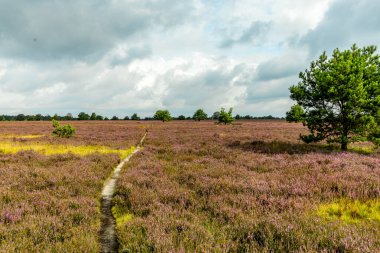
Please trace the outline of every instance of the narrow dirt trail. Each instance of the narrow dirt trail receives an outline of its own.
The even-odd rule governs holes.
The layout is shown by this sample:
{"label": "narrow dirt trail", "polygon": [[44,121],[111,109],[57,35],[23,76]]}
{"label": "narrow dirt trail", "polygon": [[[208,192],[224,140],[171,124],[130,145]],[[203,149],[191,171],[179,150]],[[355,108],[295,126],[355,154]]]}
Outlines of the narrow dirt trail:
{"label": "narrow dirt trail", "polygon": [[101,207],[101,226],[99,234],[99,251],[103,253],[114,252],[118,252],[118,243],[116,231],[116,223],[111,211],[112,205],[112,199],[115,189],[117,180],[124,165],[130,160],[132,156],[140,151],[147,134],[146,132],[134,151],[121,162],[114,170],[110,178],[105,182],[101,195],[101,201],[100,199]]}

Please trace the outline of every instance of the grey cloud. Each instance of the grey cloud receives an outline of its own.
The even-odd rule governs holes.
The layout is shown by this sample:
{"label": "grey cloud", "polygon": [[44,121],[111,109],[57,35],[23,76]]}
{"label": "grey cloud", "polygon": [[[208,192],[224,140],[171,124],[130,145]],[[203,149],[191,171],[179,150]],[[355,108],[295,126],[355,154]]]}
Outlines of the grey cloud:
{"label": "grey cloud", "polygon": [[174,2],[166,0],[159,0],[152,3],[148,1],[46,1],[30,1],[26,0],[14,1],[1,0],[0,19],[0,58],[19,58],[31,60],[57,60],[63,58],[67,59],[92,60],[101,57],[116,44],[138,33],[140,34],[149,29],[164,29],[181,24],[185,20],[192,15],[192,1],[180,2]]}
{"label": "grey cloud", "polygon": [[220,46],[223,48],[230,47],[236,44],[257,43],[261,42],[265,39],[265,35],[269,30],[271,27],[272,23],[268,22],[256,21],[251,24],[251,26],[244,30],[240,36],[236,39],[232,38],[228,35],[221,44]]}
{"label": "grey cloud", "polygon": [[152,49],[148,46],[145,46],[141,47],[134,47],[130,49],[126,52],[124,56],[114,56],[110,63],[111,66],[123,65],[127,65],[135,60],[140,59],[142,59],[152,55]]}
{"label": "grey cloud", "polygon": [[248,87],[247,94],[248,92],[247,101],[249,103],[253,102],[268,101],[280,98],[289,98],[289,92],[288,88],[297,82],[297,75],[293,75],[295,76],[291,76],[284,78],[280,78],[263,81],[263,80],[256,79],[252,80],[251,85]]}
{"label": "grey cloud", "polygon": [[253,102],[267,101],[272,99],[289,97],[288,87],[298,82],[298,73],[309,67],[309,63],[325,50],[330,54],[332,50],[336,48],[345,49],[350,47],[353,43],[357,43],[361,46],[373,44],[380,45],[380,33],[378,27],[380,23],[380,17],[378,13],[380,10],[380,2],[377,1],[365,0],[356,1],[352,0],[339,0],[332,3],[323,20],[312,30],[297,40],[293,37],[287,43],[288,46],[281,55],[262,63],[257,67],[255,77],[248,90],[248,95],[247,100]]}
{"label": "grey cloud", "polygon": [[[167,89],[165,94],[162,98],[163,106],[174,109],[174,113],[186,113],[190,115],[196,108],[194,107],[201,107],[214,110],[218,109],[222,105],[231,102],[230,106],[234,106],[234,103],[243,102],[245,98],[245,91],[247,83],[244,79],[246,72],[253,70],[244,64],[238,64],[234,66],[226,67],[221,61],[217,68],[210,70],[206,69],[196,74],[186,77],[178,77],[174,74],[176,70],[174,69],[168,72],[160,78],[159,82],[167,84]],[[179,104],[181,108],[177,108]]]}
{"label": "grey cloud", "polygon": [[312,30],[301,39],[300,46],[305,45],[309,47],[311,55],[314,58],[324,51],[331,52],[333,49],[338,48],[344,49],[350,47],[353,43],[357,43],[361,46],[370,45],[380,45],[380,32],[379,28],[380,22],[380,2],[371,0],[338,0],[332,4],[321,23],[316,28]]}
{"label": "grey cloud", "polygon": [[256,79],[260,81],[266,81],[275,79],[284,78],[291,76],[298,76],[298,73],[302,71],[305,68],[306,60],[304,55],[298,55],[297,52],[289,52],[281,55],[281,56],[274,58],[262,63],[257,67],[256,74]]}

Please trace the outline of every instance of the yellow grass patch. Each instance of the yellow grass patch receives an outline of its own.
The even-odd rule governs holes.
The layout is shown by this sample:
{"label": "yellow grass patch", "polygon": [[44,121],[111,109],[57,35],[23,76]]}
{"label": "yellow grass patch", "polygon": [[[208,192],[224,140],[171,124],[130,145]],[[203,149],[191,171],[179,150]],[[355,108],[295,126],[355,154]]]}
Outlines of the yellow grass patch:
{"label": "yellow grass patch", "polygon": [[125,158],[135,150],[135,146],[124,150],[114,149],[104,146],[90,146],[92,145],[84,146],[60,145],[49,144],[39,143],[23,143],[4,141],[6,142],[0,142],[0,152],[7,154],[13,154],[17,153],[21,151],[27,151],[31,150],[39,153],[45,155],[49,155],[64,154],[71,153],[77,155],[84,156],[95,153],[108,154],[118,154],[121,158]]}
{"label": "yellow grass patch", "polygon": [[5,139],[11,139],[15,138],[20,139],[31,139],[40,138],[44,136],[44,135],[35,134],[27,135],[22,135],[6,134],[2,134],[1,136],[0,134],[0,138]]}
{"label": "yellow grass patch", "polygon": [[380,199],[375,199],[364,202],[357,200],[342,199],[336,202],[327,204],[323,204],[319,206],[317,211],[318,215],[326,218],[333,219],[339,219],[345,222],[350,223],[355,223],[363,221],[370,220],[380,222]]}
{"label": "yellow grass patch", "polygon": [[134,217],[133,214],[129,213],[125,213],[123,209],[117,206],[113,206],[111,210],[113,215],[115,218],[117,226],[121,226],[126,223],[132,220],[133,220]]}

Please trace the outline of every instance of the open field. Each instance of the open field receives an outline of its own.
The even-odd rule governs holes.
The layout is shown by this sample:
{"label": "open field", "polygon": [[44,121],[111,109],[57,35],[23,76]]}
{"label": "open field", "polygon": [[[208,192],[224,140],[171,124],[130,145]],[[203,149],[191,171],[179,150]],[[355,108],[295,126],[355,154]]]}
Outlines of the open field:
{"label": "open field", "polygon": [[305,145],[297,140],[299,133],[306,130],[299,124],[289,124],[282,121],[254,121],[230,126],[216,125],[211,122],[181,122],[155,123],[150,129],[143,151],[133,158],[121,176],[114,202],[113,212],[117,222],[121,252],[380,252],[380,153],[367,145],[352,145],[349,152],[341,152],[324,144],[316,145]]}
{"label": "open field", "polygon": [[349,152],[341,152],[325,144],[315,145],[306,145],[298,141],[298,135],[306,130],[300,125],[286,123],[282,121],[241,121],[236,125],[217,125],[212,122],[175,121],[166,123],[125,121],[81,122],[71,122],[77,129],[76,137],[68,139],[51,137],[51,122],[0,122],[0,239],[0,252],[98,252],[98,233],[100,224],[99,199],[103,184],[117,163],[130,152],[144,134],[147,127],[149,131],[143,150],[132,158],[121,173],[113,203],[113,213],[116,219],[121,252],[306,252],[380,252],[380,153],[367,144],[352,145]]}
{"label": "open field", "polygon": [[99,205],[99,197],[105,180],[110,174],[121,158],[127,155],[131,147],[137,144],[141,137],[145,132],[143,124],[116,122],[71,122],[77,129],[77,136],[69,139],[56,138],[51,136],[52,127],[50,122],[5,122],[0,124],[0,252],[98,252],[98,234],[100,222]]}

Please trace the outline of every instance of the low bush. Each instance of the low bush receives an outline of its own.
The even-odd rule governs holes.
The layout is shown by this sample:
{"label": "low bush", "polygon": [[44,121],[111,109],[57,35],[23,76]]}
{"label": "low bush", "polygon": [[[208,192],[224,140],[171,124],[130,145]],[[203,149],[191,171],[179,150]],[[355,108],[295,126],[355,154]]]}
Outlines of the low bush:
{"label": "low bush", "polygon": [[75,135],[75,128],[70,125],[70,124],[62,126],[60,124],[58,121],[53,119],[52,122],[54,129],[52,133],[53,135],[64,138],[68,138],[71,137]]}
{"label": "low bush", "polygon": [[231,124],[234,120],[233,116],[232,115],[232,108],[230,108],[228,112],[223,108],[221,108],[221,110],[219,114],[218,121],[218,123],[229,124]]}

